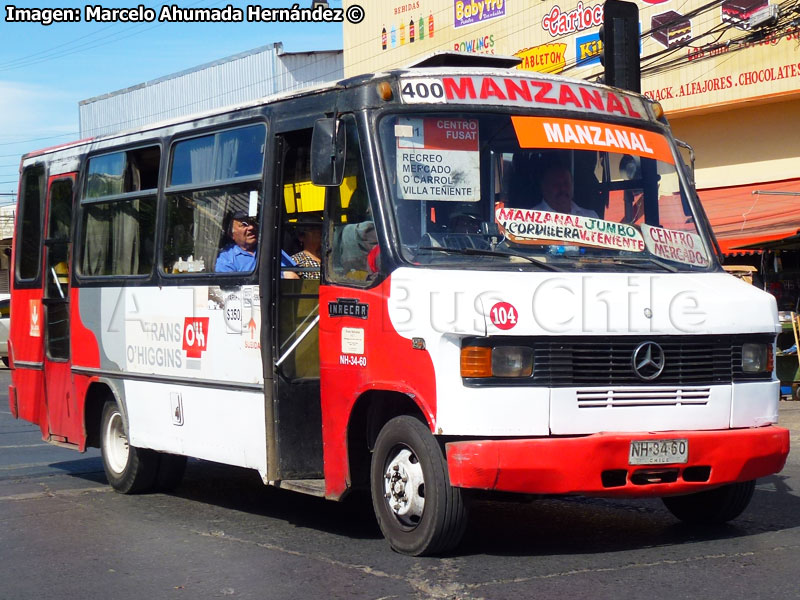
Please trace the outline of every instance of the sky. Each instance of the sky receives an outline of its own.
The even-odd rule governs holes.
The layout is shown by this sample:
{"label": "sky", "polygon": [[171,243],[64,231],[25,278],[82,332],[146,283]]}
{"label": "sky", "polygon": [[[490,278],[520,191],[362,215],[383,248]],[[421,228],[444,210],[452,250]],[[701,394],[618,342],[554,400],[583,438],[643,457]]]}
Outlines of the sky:
{"label": "sky", "polygon": [[[3,3],[0,16],[0,204],[13,203],[16,195],[20,157],[27,152],[64,143],[79,138],[78,102],[131,86],[272,43],[281,42],[285,52],[342,49],[342,23],[234,23],[84,22],[84,3],[21,0]],[[81,9],[81,22],[50,24],[8,22],[7,6],[12,4],[19,8],[71,7]],[[180,8],[222,8],[229,4],[241,8],[255,4],[268,8],[289,8],[296,2],[302,7],[310,7],[311,0],[252,0],[245,2],[230,0],[175,0]],[[95,0],[105,8],[134,8],[139,4],[159,10],[162,4],[146,0]],[[329,0],[330,7],[342,8],[342,0]]]}

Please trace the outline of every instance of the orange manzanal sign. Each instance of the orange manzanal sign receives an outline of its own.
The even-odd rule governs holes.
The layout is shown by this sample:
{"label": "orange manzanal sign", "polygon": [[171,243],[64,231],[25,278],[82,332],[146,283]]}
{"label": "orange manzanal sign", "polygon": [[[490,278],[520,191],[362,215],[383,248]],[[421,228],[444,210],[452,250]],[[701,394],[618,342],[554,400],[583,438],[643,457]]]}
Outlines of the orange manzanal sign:
{"label": "orange manzanal sign", "polygon": [[512,120],[520,146],[524,148],[558,148],[585,149],[626,153],[660,160],[674,165],[674,160],[668,143],[664,136],[657,133],[619,125],[588,121],[554,118],[513,116]]}

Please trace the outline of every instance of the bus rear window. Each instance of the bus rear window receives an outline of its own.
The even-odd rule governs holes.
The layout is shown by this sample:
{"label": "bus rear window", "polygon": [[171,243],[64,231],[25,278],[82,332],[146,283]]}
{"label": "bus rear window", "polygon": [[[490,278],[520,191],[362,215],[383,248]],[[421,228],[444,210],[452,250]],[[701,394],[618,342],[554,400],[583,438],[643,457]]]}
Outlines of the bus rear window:
{"label": "bus rear window", "polygon": [[22,206],[18,220],[17,233],[17,246],[16,250],[17,261],[16,276],[17,280],[35,280],[38,276],[41,259],[42,213],[45,185],[44,170],[41,166],[26,168],[23,179],[21,202]]}

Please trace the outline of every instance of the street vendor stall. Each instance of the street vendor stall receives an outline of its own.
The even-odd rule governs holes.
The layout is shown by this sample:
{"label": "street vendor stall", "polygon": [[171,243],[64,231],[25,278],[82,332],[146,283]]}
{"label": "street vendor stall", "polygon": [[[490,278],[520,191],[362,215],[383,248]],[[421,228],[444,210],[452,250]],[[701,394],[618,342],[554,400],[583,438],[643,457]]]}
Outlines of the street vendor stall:
{"label": "street vendor stall", "polygon": [[[781,394],[800,401],[800,355],[798,351],[800,336],[800,283],[800,232],[782,239],[756,243],[736,248],[736,250],[744,250],[759,251],[761,265],[760,274],[763,279],[764,289],[774,295],[778,304],[779,314],[782,330],[777,337],[776,371],[781,384]],[[735,267],[725,267],[729,270],[735,270]]]}

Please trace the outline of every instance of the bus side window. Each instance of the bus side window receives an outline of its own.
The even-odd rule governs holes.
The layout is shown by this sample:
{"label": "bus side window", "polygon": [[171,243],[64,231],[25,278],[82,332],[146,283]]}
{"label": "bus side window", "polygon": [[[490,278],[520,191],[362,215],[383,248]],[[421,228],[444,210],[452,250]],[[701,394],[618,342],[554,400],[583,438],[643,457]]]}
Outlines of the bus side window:
{"label": "bus side window", "polygon": [[150,146],[130,150],[95,156],[89,159],[83,196],[81,201],[83,210],[81,274],[87,276],[129,275],[145,275],[150,273],[153,265],[155,249],[156,194],[161,151],[159,146]]}
{"label": "bus side window", "polygon": [[[264,124],[256,124],[177,141],[173,146],[170,158],[170,175],[166,190],[166,227],[162,268],[166,274],[185,274],[221,271],[253,272],[256,265],[256,254],[254,248],[245,247],[239,252],[233,230],[235,219],[241,227],[254,227],[257,236],[262,197],[261,176],[263,165],[266,130]],[[219,255],[224,252],[233,259],[224,261],[224,267],[216,268]]]}
{"label": "bus side window", "polygon": [[341,120],[346,129],[346,156],[343,183],[337,188],[328,188],[329,216],[333,226],[329,236],[331,247],[329,277],[333,282],[354,283],[369,281],[376,274],[378,261],[377,238],[363,166],[358,131],[354,117],[350,115],[344,115]]}

